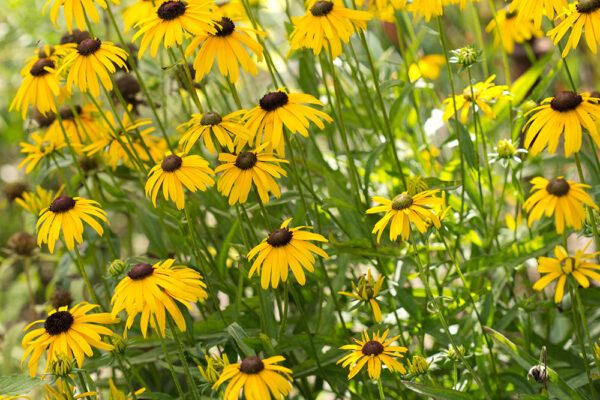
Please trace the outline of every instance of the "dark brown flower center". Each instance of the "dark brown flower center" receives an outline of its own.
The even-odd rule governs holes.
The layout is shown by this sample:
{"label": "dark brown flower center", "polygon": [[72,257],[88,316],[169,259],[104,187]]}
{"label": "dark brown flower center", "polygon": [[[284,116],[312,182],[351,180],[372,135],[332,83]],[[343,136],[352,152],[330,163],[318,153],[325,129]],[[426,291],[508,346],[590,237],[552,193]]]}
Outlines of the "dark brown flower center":
{"label": "dark brown flower center", "polygon": [[255,166],[257,162],[257,157],[255,153],[246,151],[239,154],[236,159],[235,164],[236,167],[243,170],[247,170]]}
{"label": "dark brown flower center", "polygon": [[180,168],[182,164],[182,158],[174,154],[172,154],[165,157],[161,164],[161,168],[166,172],[172,172]]}
{"label": "dark brown flower center", "polygon": [[256,374],[260,372],[264,369],[264,365],[262,361],[259,357],[254,356],[250,356],[243,359],[240,366],[240,371],[246,374]]}
{"label": "dark brown flower center", "polygon": [[564,91],[557,94],[551,102],[550,104],[552,109],[559,112],[565,112],[570,111],[575,109],[581,104],[583,100],[581,96],[574,92],[570,91]]}
{"label": "dark brown flower center", "polygon": [[392,201],[392,209],[395,210],[402,210],[408,208],[413,204],[413,200],[412,196],[407,193],[402,193],[404,194],[397,195]]}
{"label": "dark brown flower center", "polygon": [[329,1],[318,1],[311,7],[310,12],[311,12],[313,16],[317,17],[326,16],[331,11],[333,7],[333,3]]}
{"label": "dark brown flower center", "polygon": [[53,69],[55,65],[53,61],[47,58],[42,58],[35,62],[31,69],[30,70],[30,74],[34,76],[42,76],[48,73],[48,71],[44,68],[48,67]]}
{"label": "dark brown flower center", "polygon": [[44,328],[48,334],[54,336],[68,331],[72,325],[74,321],[74,319],[70,312],[66,311],[58,311],[47,317],[47,318],[44,324]]}
{"label": "dark brown flower center", "polygon": [[506,20],[509,20],[515,18],[517,16],[517,12],[515,11],[511,12],[507,12],[506,15]]}
{"label": "dark brown flower center", "polygon": [[268,244],[274,247],[278,247],[286,245],[292,240],[293,234],[289,229],[285,228],[279,228],[271,233],[267,239]]}
{"label": "dark brown flower center", "polygon": [[[59,109],[59,114],[62,120],[73,120],[75,117],[75,113],[74,115],[73,111],[70,106],[64,106]],[[77,114],[79,117],[81,114],[82,110],[81,106],[77,105],[74,107]]]}
{"label": "dark brown flower center", "polygon": [[49,210],[55,213],[60,213],[68,211],[75,207],[76,201],[71,197],[63,195],[56,198],[50,205]]}
{"label": "dark brown flower center", "polygon": [[55,114],[52,112],[48,112],[44,115],[36,108],[35,107],[32,111],[31,115],[32,119],[36,121],[37,124],[41,127],[46,127],[50,126],[55,119]]}
{"label": "dark brown flower center", "polygon": [[373,355],[378,355],[382,353],[383,353],[384,349],[383,345],[378,341],[368,341],[368,342],[364,344],[362,348],[362,352],[363,354],[368,356]]}
{"label": "dark brown flower center", "polygon": [[92,54],[93,54],[100,49],[101,45],[101,41],[97,39],[88,38],[83,40],[82,40],[80,44],[77,46],[77,50],[81,56],[88,56]]}
{"label": "dark brown flower center", "polygon": [[577,3],[576,8],[579,13],[584,14],[591,13],[599,9],[600,9],[600,0],[581,0]]}
{"label": "dark brown flower center", "polygon": [[222,118],[218,113],[211,111],[210,111],[203,114],[200,123],[205,126],[210,125],[217,125],[222,122]]}
{"label": "dark brown flower center", "polygon": [[162,3],[157,12],[158,17],[164,20],[169,21],[174,19],[184,14],[186,10],[186,4],[181,1],[168,1],[163,3]]}
{"label": "dark brown flower center", "polygon": [[568,182],[564,179],[560,178],[556,178],[549,181],[546,187],[547,192],[552,195],[560,197],[565,195],[570,191],[570,186]]}
{"label": "dark brown flower center", "polygon": [[273,111],[280,107],[285,106],[288,102],[288,95],[284,92],[278,91],[276,92],[272,92],[268,93],[261,98],[259,102],[261,108],[266,111]]}
{"label": "dark brown flower center", "polygon": [[90,38],[90,34],[86,31],[82,31],[75,29],[70,33],[66,33],[61,37],[60,44],[74,43],[78,45],[79,44],[85,39]]}
{"label": "dark brown flower center", "polygon": [[225,37],[233,33],[235,29],[235,25],[232,20],[226,17],[224,17],[219,21],[215,21],[219,24],[215,26],[215,27],[217,31],[214,36]]}
{"label": "dark brown flower center", "polygon": [[154,269],[152,265],[147,263],[142,263],[134,265],[128,273],[129,278],[133,280],[140,280],[152,275]]}

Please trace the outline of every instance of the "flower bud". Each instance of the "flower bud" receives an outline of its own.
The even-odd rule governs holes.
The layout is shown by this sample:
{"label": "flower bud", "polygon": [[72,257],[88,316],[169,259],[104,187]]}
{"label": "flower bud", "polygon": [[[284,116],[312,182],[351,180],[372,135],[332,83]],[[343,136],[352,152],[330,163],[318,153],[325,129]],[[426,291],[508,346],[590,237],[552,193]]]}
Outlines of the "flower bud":
{"label": "flower bud", "polygon": [[73,363],[72,359],[63,354],[64,355],[58,355],[56,359],[52,361],[51,366],[51,370],[52,374],[58,377],[65,377],[69,375],[73,368]]}
{"label": "flower bud", "polygon": [[416,355],[418,356],[413,356],[412,362],[410,359],[407,360],[409,372],[415,376],[419,375],[424,374],[428,371],[429,364],[424,357],[420,356]]}
{"label": "flower bud", "polygon": [[429,189],[429,187],[427,183],[423,177],[419,176],[415,176],[413,177],[409,177],[407,180],[407,190],[410,195],[413,196]]}
{"label": "flower bud", "polygon": [[127,263],[119,259],[116,259],[111,262],[109,266],[108,271],[112,277],[116,278],[123,273],[123,272],[127,267]]}

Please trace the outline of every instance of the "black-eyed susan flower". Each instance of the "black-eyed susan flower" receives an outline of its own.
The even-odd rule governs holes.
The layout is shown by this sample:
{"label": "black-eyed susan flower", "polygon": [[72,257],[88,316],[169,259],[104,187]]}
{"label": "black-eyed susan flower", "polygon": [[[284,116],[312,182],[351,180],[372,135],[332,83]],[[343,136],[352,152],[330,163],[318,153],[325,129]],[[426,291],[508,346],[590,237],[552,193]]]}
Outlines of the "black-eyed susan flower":
{"label": "black-eyed susan flower", "polygon": [[260,274],[262,288],[267,289],[270,282],[273,288],[277,288],[280,280],[286,283],[288,276],[290,268],[299,285],[304,285],[306,280],[303,268],[310,272],[314,271],[315,259],[312,252],[324,258],[329,256],[321,249],[309,241],[329,242],[322,235],[302,230],[304,226],[293,228],[288,228],[291,218],[282,223],[280,228],[272,232],[257,246],[250,251],[247,256],[249,260],[257,256],[250,269],[248,277],[251,278],[255,272]]}
{"label": "black-eyed susan flower", "polygon": [[382,318],[381,310],[376,299],[381,289],[385,276],[379,275],[377,281],[374,280],[370,270],[368,270],[367,276],[363,275],[359,280],[358,286],[352,282],[353,293],[341,291],[337,293],[347,296],[352,297],[362,302],[363,301],[369,303],[373,311],[376,322],[380,322]]}
{"label": "black-eyed susan flower", "polygon": [[555,45],[559,43],[563,36],[571,29],[571,33],[562,54],[563,59],[568,54],[571,49],[575,49],[578,45],[582,35],[585,35],[585,40],[591,52],[597,54],[597,44],[600,43],[600,30],[596,27],[600,26],[600,1],[594,0],[582,0],[569,5],[569,7],[559,14],[556,18],[562,18],[561,23],[553,29],[549,31],[547,35],[551,37]]}
{"label": "black-eyed susan flower", "polygon": [[258,71],[257,66],[248,53],[244,46],[255,54],[258,62],[263,60],[263,47],[247,33],[251,32],[258,35],[267,36],[264,31],[236,26],[233,20],[227,17],[223,17],[219,20],[215,20],[213,25],[217,28],[215,33],[208,32],[194,37],[187,48],[185,53],[186,57],[191,56],[198,47],[199,49],[194,59],[193,65],[195,72],[195,81],[201,81],[204,76],[210,72],[216,58],[219,71],[223,76],[227,76],[230,81],[235,83],[239,76],[239,67],[252,75],[256,75]]}
{"label": "black-eyed susan flower", "polygon": [[35,190],[35,192],[24,192],[21,198],[16,198],[15,202],[21,206],[22,208],[36,216],[39,216],[41,210],[45,208],[58,196],[59,196],[64,188],[64,185],[61,186],[55,194],[53,190],[47,190],[38,185]]}
{"label": "black-eyed susan flower", "polygon": [[324,46],[331,57],[335,59],[342,53],[342,42],[347,44],[354,33],[366,29],[367,23],[374,16],[369,12],[345,8],[342,0],[316,1],[302,17],[295,17],[291,19],[295,27],[289,38],[291,50],[303,48],[308,48],[313,50],[314,55],[319,55]]}
{"label": "black-eyed susan flower", "polygon": [[[82,146],[88,142],[95,142],[103,137],[106,128],[99,123],[96,116],[96,108],[93,104],[82,105],[76,105],[72,108],[69,106],[64,106],[58,109],[61,120],[55,119],[49,126],[45,136],[49,140],[59,142],[64,141],[65,133],[71,144],[79,154]],[[107,116],[112,114],[106,113]]]}
{"label": "black-eyed susan flower", "polygon": [[[107,2],[104,0],[55,0],[50,9],[50,19],[57,28],[59,27],[57,21],[61,6],[63,6],[64,13],[68,31],[72,33],[73,21],[82,32],[86,27],[86,14],[92,22],[97,23],[100,19],[99,14],[96,8],[96,4],[100,5],[103,9],[107,9]],[[46,4],[44,5],[43,12],[45,14],[46,9],[53,0],[47,0]],[[111,0],[115,4],[119,4],[119,0]]]}
{"label": "black-eyed susan flower", "polygon": [[174,265],[175,259],[169,259],[165,261],[160,261],[153,265],[144,263],[135,265],[121,281],[116,286],[114,295],[111,300],[112,308],[111,314],[115,318],[121,310],[125,310],[128,316],[123,337],[127,337],[127,330],[130,329],[137,315],[141,313],[140,320],[140,328],[144,337],[146,337],[149,322],[153,330],[165,337],[166,310],[181,331],[186,331],[186,324],[183,315],[179,309],[176,302],[180,303],[191,310],[193,303],[207,298],[206,286],[200,273],[190,268],[180,265]]}
{"label": "black-eyed susan flower", "polygon": [[241,118],[247,110],[241,110],[229,114],[223,117],[219,114],[211,111],[201,114],[193,114],[191,119],[187,122],[180,125],[177,129],[186,128],[185,132],[181,138],[179,144],[183,146],[185,153],[189,152],[197,141],[202,138],[207,149],[211,153],[217,153],[213,140],[214,137],[223,150],[225,148],[230,152],[234,152],[234,142],[245,143],[252,139],[252,135],[242,123]]}
{"label": "black-eyed susan flower", "polygon": [[217,173],[223,172],[218,181],[217,186],[218,191],[224,196],[229,196],[228,204],[232,205],[246,202],[253,183],[257,190],[260,198],[263,203],[269,203],[269,191],[278,199],[281,195],[280,189],[274,178],[279,178],[288,174],[278,165],[281,163],[287,163],[287,160],[277,158],[272,152],[265,151],[266,143],[253,150],[242,151],[237,154],[220,153],[218,160],[223,163],[214,170]]}
{"label": "black-eyed susan flower", "polygon": [[597,125],[600,113],[600,107],[599,100],[586,93],[579,94],[569,91],[559,92],[555,97],[543,100],[541,105],[528,113],[535,113],[524,126],[522,130],[527,130],[524,144],[532,156],[538,155],[547,145],[549,154],[554,154],[559,144],[561,135],[564,135],[564,149],[566,158],[580,150],[582,142],[582,127],[587,130],[596,144],[600,147],[600,138]]}
{"label": "black-eyed susan flower", "polygon": [[21,111],[22,118],[25,119],[29,106],[31,105],[36,107],[38,111],[44,115],[50,111],[57,112],[56,97],[60,95],[59,82],[59,78],[55,68],[55,62],[48,58],[43,58],[36,61],[25,76],[10,106],[9,111],[13,109],[17,111]]}
{"label": "black-eyed susan flower", "polygon": [[542,16],[545,15],[551,20],[553,20],[555,13],[558,14],[562,12],[564,8],[568,8],[568,4],[566,0],[539,0],[535,1],[527,0],[513,0],[509,6],[509,12],[517,12],[517,16],[518,20],[530,21],[533,20],[536,28],[541,28]]}
{"label": "black-eyed susan flower", "polygon": [[565,285],[569,276],[572,276],[578,284],[585,288],[590,286],[589,278],[593,279],[600,282],[600,274],[594,270],[600,270],[600,266],[589,261],[596,257],[600,253],[587,254],[583,254],[589,245],[582,250],[577,250],[575,257],[570,257],[564,247],[556,245],[554,253],[556,258],[542,257],[538,258],[538,272],[544,275],[533,285],[533,289],[541,291],[552,282],[558,278],[554,296],[555,303],[559,303],[563,299]]}
{"label": "black-eyed susan flower", "polygon": [[443,0],[413,0],[409,7],[412,11],[415,18],[419,15],[422,15],[428,23],[432,17],[443,16]]}
{"label": "black-eyed susan flower", "polygon": [[475,102],[477,108],[490,117],[495,119],[495,114],[489,104],[502,97],[508,95],[508,86],[504,85],[496,85],[492,82],[495,78],[495,75],[491,75],[485,82],[479,82],[466,88],[461,95],[457,95],[444,100],[446,107],[442,118],[446,121],[453,116],[456,108],[456,112],[460,114],[460,120],[463,124],[467,122],[469,111],[472,107],[471,103]]}
{"label": "black-eyed susan flower", "polygon": [[210,167],[208,161],[198,155],[191,155],[185,156],[181,152],[179,155],[175,154],[169,154],[162,160],[161,164],[156,165],[150,170],[148,179],[145,186],[146,197],[151,197],[154,206],[156,207],[156,198],[162,185],[164,198],[168,201],[170,199],[176,203],[176,207],[180,210],[184,208],[185,204],[184,186],[193,193],[197,190],[204,191],[215,184],[212,177],[215,173]]}
{"label": "black-eyed susan flower", "polygon": [[193,0],[188,2],[180,1],[165,1],[155,7],[153,13],[148,17],[141,20],[135,25],[139,29],[132,39],[134,41],[139,37],[143,35],[138,56],[140,59],[150,45],[150,49],[152,57],[156,56],[159,47],[162,41],[166,49],[170,48],[176,43],[181,45],[186,34],[197,35],[203,35],[207,33],[216,33],[213,17],[214,2],[211,0]]}
{"label": "black-eyed susan flower", "polygon": [[512,54],[514,51],[515,43],[523,43],[535,37],[541,37],[543,33],[540,28],[535,26],[532,20],[519,20],[516,13],[507,12],[507,10],[498,10],[495,18],[490,22],[486,28],[486,32],[492,32],[494,36],[494,45],[497,46],[500,44],[500,38],[502,38],[502,43],[507,53]]}
{"label": "black-eyed susan flower", "polygon": [[580,230],[585,219],[585,213],[584,204],[598,211],[598,207],[587,193],[583,189],[591,188],[589,185],[581,184],[565,180],[562,176],[549,181],[542,177],[536,177],[531,180],[533,186],[531,190],[532,194],[524,203],[523,207],[529,214],[528,222],[530,227],[535,220],[539,220],[544,213],[548,217],[554,214],[557,233],[562,234],[564,231],[565,225]]}
{"label": "black-eyed susan flower", "polygon": [[115,319],[108,313],[86,314],[92,310],[100,306],[83,302],[70,309],[64,307],[51,311],[45,320],[37,320],[28,325],[23,331],[27,331],[35,324],[44,323],[44,327],[29,331],[23,338],[22,345],[26,350],[22,358],[21,367],[26,359],[30,356],[28,364],[30,376],[34,377],[41,357],[47,350],[46,372],[54,360],[63,355],[71,359],[74,357],[78,366],[82,367],[85,356],[91,357],[93,353],[92,346],[96,348],[109,351],[113,349],[113,346],[102,341],[101,335],[111,335],[112,331],[103,325],[118,323],[120,319]]}
{"label": "black-eyed susan flower", "polygon": [[426,232],[428,219],[432,221],[435,226],[439,228],[440,224],[439,215],[440,209],[443,205],[443,199],[434,196],[440,189],[424,191],[412,196],[406,192],[398,195],[391,200],[386,199],[382,197],[373,197],[373,201],[382,205],[371,208],[366,211],[367,214],[385,212],[384,217],[377,222],[373,228],[372,233],[378,233],[377,238],[378,243],[385,227],[390,223],[390,230],[389,237],[392,242],[400,235],[403,241],[409,238],[412,222],[421,233]]}
{"label": "black-eyed susan flower", "polygon": [[21,168],[27,164],[26,171],[27,174],[31,172],[41,160],[54,156],[57,152],[66,147],[65,141],[60,137],[55,140],[50,138],[47,132],[42,136],[37,132],[30,135],[31,139],[33,139],[34,143],[20,142],[21,149],[21,153],[27,154],[24,160],[19,164],[18,168]]}
{"label": "black-eyed susan flower", "polygon": [[395,10],[406,10],[407,0],[375,0],[367,2],[369,6],[368,10],[378,19],[389,22],[395,22]]}
{"label": "black-eyed susan flower", "polygon": [[262,143],[268,143],[267,150],[271,151],[275,149],[280,157],[285,155],[284,146],[283,129],[284,125],[292,133],[300,133],[304,138],[308,136],[308,128],[311,121],[321,129],[325,129],[322,120],[332,123],[332,118],[325,113],[304,104],[325,105],[320,101],[309,94],[289,93],[284,88],[265,94],[259,101],[259,105],[246,113],[244,117],[245,125],[253,135],[256,146]]}
{"label": "black-eyed susan flower", "polygon": [[41,211],[36,227],[36,231],[38,235],[38,244],[47,243],[51,254],[61,231],[61,229],[68,249],[73,250],[75,241],[82,244],[84,227],[82,222],[86,222],[89,225],[102,237],[103,229],[95,218],[97,218],[108,223],[106,216],[106,212],[101,209],[99,202],[78,197],[73,198],[62,194],[51,202],[50,206]]}
{"label": "black-eyed susan flower", "polygon": [[99,79],[104,88],[108,91],[112,90],[113,86],[110,74],[114,73],[118,67],[127,70],[126,61],[129,54],[123,49],[116,46],[111,42],[90,38],[84,40],[77,46],[77,50],[69,54],[65,57],[61,71],[68,69],[67,82],[67,87],[71,88],[73,84],[79,88],[82,92],[89,92],[94,98],[100,95]]}
{"label": "black-eyed susan flower", "polygon": [[388,328],[380,337],[379,332],[373,334],[371,338],[365,329],[362,334],[362,340],[352,339],[356,344],[345,345],[339,348],[345,350],[352,350],[352,353],[345,356],[336,363],[342,363],[343,368],[348,366],[350,371],[347,379],[352,379],[367,363],[368,374],[371,379],[379,379],[382,367],[382,363],[392,372],[399,372],[404,375],[407,371],[402,364],[394,359],[397,357],[403,357],[403,353],[407,352],[407,348],[399,346],[392,346],[392,343],[398,339],[400,335],[391,338],[386,341],[389,330]]}
{"label": "black-eyed susan flower", "polygon": [[134,26],[139,22],[153,15],[155,7],[151,0],[139,0],[126,9],[123,13],[124,33],[126,33]]}
{"label": "black-eyed susan flower", "polygon": [[229,400],[235,400],[239,398],[242,391],[245,398],[255,400],[265,400],[271,398],[271,394],[277,399],[287,395],[291,392],[292,370],[276,364],[285,360],[283,356],[275,356],[264,359],[254,356],[250,356],[243,359],[240,363],[236,363],[226,366],[217,382],[212,386],[215,390],[226,381],[231,380],[227,385],[224,395],[224,399]]}
{"label": "black-eyed susan flower", "polygon": [[421,78],[425,78],[430,80],[434,80],[438,78],[441,71],[441,67],[446,63],[444,55],[433,54],[423,56],[418,62],[410,65],[408,74],[410,82],[415,82]]}
{"label": "black-eyed susan flower", "polygon": [[49,45],[45,45],[39,48],[33,56],[29,58],[25,61],[25,65],[20,72],[21,76],[26,76],[34,65],[37,62],[42,59],[47,59],[51,60],[54,64],[56,68],[60,67],[60,63],[63,57],[75,49],[75,45],[70,43],[66,44],[56,45],[55,46]]}

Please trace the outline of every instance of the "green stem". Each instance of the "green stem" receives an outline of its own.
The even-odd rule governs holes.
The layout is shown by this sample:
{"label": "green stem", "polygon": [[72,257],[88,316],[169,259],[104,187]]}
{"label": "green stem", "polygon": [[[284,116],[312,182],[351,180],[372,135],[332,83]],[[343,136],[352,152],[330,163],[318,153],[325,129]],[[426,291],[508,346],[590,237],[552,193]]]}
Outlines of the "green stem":
{"label": "green stem", "polygon": [[188,386],[191,392],[194,399],[200,399],[199,395],[197,391],[195,383],[187,362],[184,351],[183,346],[179,337],[176,330],[177,330],[171,318],[167,317],[167,321],[169,328],[173,334],[173,338],[177,348],[185,374],[188,380]]}
{"label": "green stem", "polygon": [[181,55],[183,64],[183,68],[185,73],[186,79],[186,83],[188,87],[188,91],[189,91],[198,109],[202,114],[204,111],[199,98],[198,94],[196,90],[189,66],[187,63],[187,59],[183,48],[181,44],[178,44],[177,46]]}
{"label": "green stem", "polygon": [[[594,213],[594,209],[587,205],[586,204],[586,209],[589,214],[593,232],[595,239],[595,241],[597,248],[600,248],[600,236],[598,231],[597,226],[596,218]],[[579,178],[582,184],[586,184],[581,164],[578,153],[574,153],[574,156],[576,163]]]}
{"label": "green stem", "polygon": [[83,261],[80,253],[78,249],[77,245],[75,245],[74,249],[76,256],[76,263],[78,267],[80,273],[84,281],[92,300],[95,304],[99,305],[104,308],[102,304],[100,303],[99,299],[94,291],[90,281],[83,265]]}
{"label": "green stem", "polygon": [[600,376],[600,360],[597,353],[595,352],[593,347],[594,343],[591,338],[587,324],[587,319],[585,313],[585,309],[581,300],[581,299],[578,287],[575,287],[574,291],[575,293],[576,305],[579,312],[579,316],[582,323],[584,333],[587,340],[593,356],[595,363],[597,369]]}
{"label": "green stem", "polygon": [[180,398],[185,400],[185,396],[180,384],[173,366],[172,361],[167,349],[165,341],[160,331],[158,321],[156,315],[153,313],[152,315],[157,331],[156,331],[160,341],[163,352],[165,354],[165,358],[168,364],[172,379],[175,385]]}
{"label": "green stem", "polygon": [[383,389],[381,377],[377,379],[378,390],[379,394],[380,400],[385,400],[385,397]]}

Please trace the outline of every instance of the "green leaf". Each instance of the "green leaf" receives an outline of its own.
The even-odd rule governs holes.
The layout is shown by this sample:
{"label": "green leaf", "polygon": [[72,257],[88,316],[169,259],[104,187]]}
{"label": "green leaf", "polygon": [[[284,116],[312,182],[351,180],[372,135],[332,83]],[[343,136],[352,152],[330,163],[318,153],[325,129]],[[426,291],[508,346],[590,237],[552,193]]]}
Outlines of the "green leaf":
{"label": "green leaf", "polygon": [[33,378],[29,376],[21,375],[13,375],[9,376],[0,377],[0,395],[5,396],[11,396],[22,395],[29,392],[37,386],[42,385],[42,381],[37,378]]}
{"label": "green leaf", "polygon": [[435,399],[446,400],[472,400],[478,398],[472,394],[467,394],[455,390],[439,387],[435,387],[429,386],[422,384],[409,381],[401,381],[401,383],[409,389],[415,392],[420,394],[429,396]]}
{"label": "green leaf", "polygon": [[241,326],[235,322],[234,322],[225,329],[226,331],[233,339],[245,356],[254,356],[256,355],[253,349],[249,347],[246,343],[244,339],[248,338],[247,334]]}
{"label": "green leaf", "polygon": [[384,82],[380,85],[380,89],[382,92],[390,88],[397,86],[402,86],[404,83],[405,82],[399,79],[392,79],[394,80],[389,80]]}
{"label": "green leaf", "polygon": [[462,148],[462,152],[464,155],[468,165],[472,168],[478,168],[478,164],[479,164],[476,151],[470,135],[467,129],[462,124],[458,124],[459,128],[458,136],[459,134]]}

